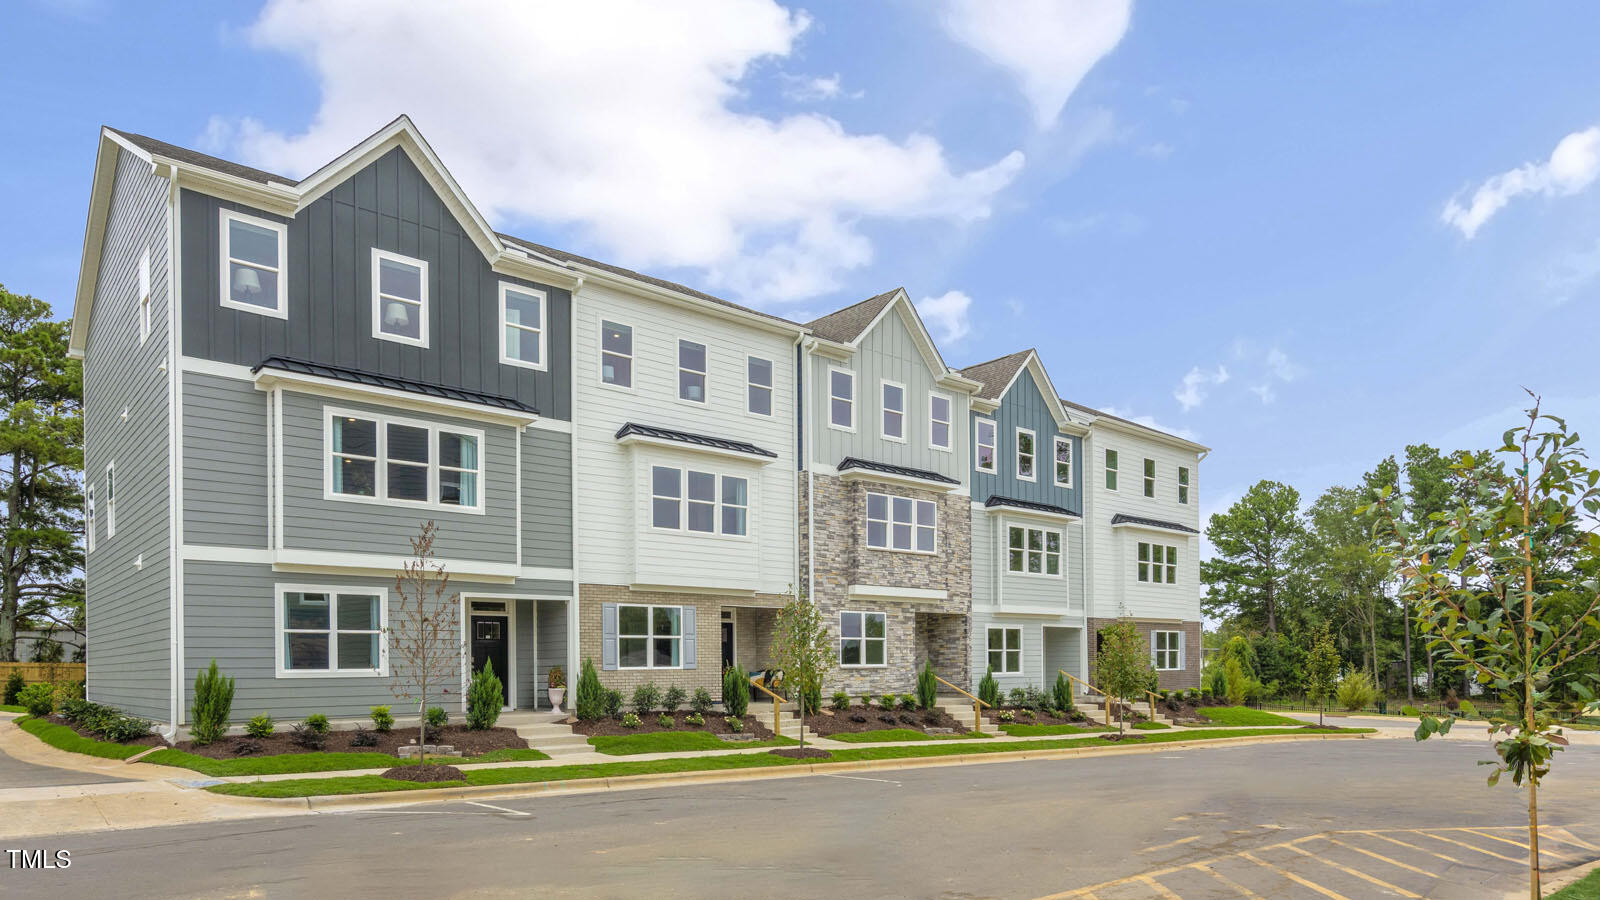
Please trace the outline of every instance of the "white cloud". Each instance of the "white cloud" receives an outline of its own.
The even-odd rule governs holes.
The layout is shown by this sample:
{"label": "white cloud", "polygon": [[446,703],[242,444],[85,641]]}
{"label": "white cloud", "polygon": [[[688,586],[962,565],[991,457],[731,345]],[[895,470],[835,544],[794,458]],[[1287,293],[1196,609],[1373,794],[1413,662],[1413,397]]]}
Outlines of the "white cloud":
{"label": "white cloud", "polygon": [[1149,415],[1137,414],[1112,406],[1101,406],[1100,409],[1109,414],[1151,428],[1189,440],[1199,441],[1199,433],[1183,427],[1172,427],[1162,424]]}
{"label": "white cloud", "polygon": [[849,99],[858,99],[864,95],[864,91],[847,92],[843,89],[841,77],[837,72],[830,76],[820,77],[795,76],[786,74],[781,77],[784,83],[783,94],[785,98],[795,102],[816,102],[842,98]]}
{"label": "white cloud", "polygon": [[915,304],[919,314],[930,327],[934,340],[941,344],[955,344],[970,333],[971,327],[969,312],[972,301],[968,295],[958,290],[951,290],[940,296],[924,298]]}
{"label": "white cloud", "polygon": [[[583,237],[582,249],[643,268],[686,267],[703,270],[706,285],[764,306],[836,289],[840,274],[870,262],[873,248],[863,229],[870,220],[932,219],[959,222],[988,217],[994,196],[1015,178],[1024,160],[1019,151],[971,171],[955,171],[935,138],[848,132],[837,120],[813,113],[771,118],[737,110],[743,78],[755,67],[791,56],[812,21],[772,0],[706,0],[669,4],[630,0],[573,4],[514,4],[469,0],[443,6],[387,0],[270,0],[246,35],[257,48],[291,54],[306,62],[318,82],[321,103],[304,131],[285,132],[246,118],[216,138],[250,163],[292,174],[311,172],[401,112],[410,113],[468,193],[492,220],[565,228]],[[424,50],[429,64],[413,61]]]}
{"label": "white cloud", "polygon": [[1284,382],[1290,382],[1304,374],[1304,369],[1290,360],[1287,355],[1277,347],[1273,347],[1267,354],[1265,360],[1268,371],[1275,377]]}
{"label": "white cloud", "polygon": [[1202,404],[1208,395],[1210,386],[1219,386],[1228,382],[1231,376],[1226,367],[1219,364],[1214,371],[1207,371],[1195,366],[1184,376],[1179,386],[1173,393],[1185,412]]}
{"label": "white cloud", "polygon": [[954,39],[966,44],[1015,77],[1033,109],[1035,124],[1042,129],[1051,125],[1087,73],[1116,47],[1128,29],[1132,0],[947,0],[943,17],[944,28]]}
{"label": "white cloud", "polygon": [[1541,194],[1548,197],[1570,195],[1584,190],[1600,176],[1600,125],[1567,135],[1557,144],[1546,162],[1528,163],[1489,178],[1473,192],[1469,201],[1463,206],[1460,193],[1448,201],[1441,215],[1443,221],[1459,230],[1470,240],[1488,220],[1514,198],[1527,194]]}
{"label": "white cloud", "polygon": [[1163,160],[1171,156],[1175,149],[1172,145],[1161,141],[1157,141],[1141,146],[1137,151],[1141,155],[1152,159]]}
{"label": "white cloud", "polygon": [[1264,383],[1250,387],[1251,392],[1257,395],[1264,405],[1270,405],[1276,400],[1276,391],[1270,383]]}

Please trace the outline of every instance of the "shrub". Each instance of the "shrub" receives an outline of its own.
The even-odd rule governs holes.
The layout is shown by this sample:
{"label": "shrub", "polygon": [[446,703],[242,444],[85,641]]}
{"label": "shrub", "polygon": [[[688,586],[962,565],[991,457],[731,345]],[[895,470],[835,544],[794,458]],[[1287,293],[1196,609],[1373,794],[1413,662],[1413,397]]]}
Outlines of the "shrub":
{"label": "shrub", "polygon": [[744,722],[739,718],[730,717],[725,718],[725,723],[731,733],[742,733],[745,727]]}
{"label": "shrub", "polygon": [[1047,698],[1039,689],[1029,684],[1024,690],[1023,701],[1022,705],[1029,710],[1036,712],[1044,708],[1047,704]]}
{"label": "shrub", "polygon": [[564,670],[559,666],[551,666],[547,673],[547,687],[553,689],[562,689],[566,686]]}
{"label": "shrub", "polygon": [[705,722],[703,714],[696,712],[686,716],[684,720],[685,724],[696,726],[703,726]]}
{"label": "shrub", "polygon": [[1027,694],[1023,688],[1018,687],[1010,690],[1007,697],[1007,705],[1014,707],[1024,707]]}
{"label": "shrub", "polygon": [[634,713],[630,712],[623,715],[621,719],[621,725],[626,728],[639,728],[642,724],[641,717]]}
{"label": "shrub", "polygon": [[270,715],[264,713],[251,717],[244,726],[245,734],[251,738],[262,739],[270,737],[274,732],[274,722]]}
{"label": "shrub", "polygon": [[665,728],[672,728],[676,724],[673,716],[663,711],[658,718],[657,722],[660,727]]}
{"label": "shrub", "polygon": [[371,706],[370,715],[377,732],[387,733],[394,727],[395,720],[391,712],[391,707],[387,705]]}
{"label": "shrub", "polygon": [[141,738],[149,733],[154,724],[148,720],[118,712],[101,719],[97,729],[98,733],[107,740],[118,743],[124,743]]}
{"label": "shrub", "polygon": [[994,678],[991,665],[987,670],[978,687],[978,697],[985,705],[996,706],[1000,701],[998,684]]}
{"label": "shrub", "polygon": [[1074,709],[1071,686],[1070,682],[1065,675],[1059,672],[1052,689],[1052,698],[1054,707],[1061,712],[1064,717],[1070,714]]}
{"label": "shrub", "polygon": [[209,668],[198,673],[194,685],[194,697],[191,709],[191,732],[194,742],[201,745],[212,743],[223,736],[226,730],[234,694],[234,678],[221,675],[215,659],[211,659]]}
{"label": "shrub", "polygon": [[850,695],[846,692],[841,690],[834,692],[831,698],[831,708],[835,711],[841,712],[847,711],[850,705]]}
{"label": "shrub", "polygon": [[582,666],[575,696],[575,709],[577,717],[584,721],[598,720],[606,713],[605,689],[601,684],[591,658],[586,658]]}
{"label": "shrub", "polygon": [[437,706],[427,707],[424,717],[425,722],[428,728],[433,729],[443,729],[448,723],[448,715],[445,709]]}
{"label": "shrub", "polygon": [[236,741],[232,746],[232,752],[237,756],[244,756],[253,755],[261,753],[263,749],[263,745],[256,740],[246,738]]}
{"label": "shrub", "polygon": [[623,706],[623,697],[620,691],[613,689],[603,689],[603,710],[605,715],[612,718],[616,718],[621,714]]}
{"label": "shrub", "polygon": [[633,692],[630,705],[635,713],[642,717],[656,708],[661,704],[662,696],[661,690],[652,682],[647,681],[636,686]]}
{"label": "shrub", "polygon": [[19,669],[13,670],[8,677],[4,685],[3,698],[0,702],[4,705],[18,705],[18,698],[26,683]]}
{"label": "shrub", "polygon": [[895,709],[898,703],[898,695],[891,693],[885,693],[878,698],[878,702],[881,708],[887,710],[891,710]]}
{"label": "shrub", "polygon": [[899,698],[899,709],[908,711],[918,709],[919,697],[915,694],[902,694]]}
{"label": "shrub", "polygon": [[308,717],[308,721],[291,724],[292,739],[297,745],[309,750],[321,750],[326,746],[327,735],[325,730],[319,730],[311,725]]}
{"label": "shrub", "polygon": [[662,699],[662,706],[665,711],[670,713],[675,712],[687,700],[687,692],[681,687],[673,684],[664,693]]}
{"label": "shrub", "polygon": [[998,720],[1003,723],[1010,723],[1015,720],[1015,716],[1011,710],[1006,709],[1002,709],[997,715]]}
{"label": "shrub", "polygon": [[89,701],[80,699],[68,699],[55,704],[56,714],[66,721],[77,724],[82,724],[98,716],[102,707]]}
{"label": "shrub", "polygon": [[736,664],[725,669],[723,680],[723,706],[729,716],[741,719],[747,712],[750,694],[748,677],[743,667]]}
{"label": "shrub", "polygon": [[822,704],[820,685],[807,688],[800,688],[795,691],[798,701],[802,706],[801,715],[812,715],[820,711]]}
{"label": "shrub", "polygon": [[44,717],[50,715],[55,706],[54,685],[40,682],[27,686],[19,692],[18,701],[26,710],[31,717]]}
{"label": "shrub", "polygon": [[1227,695],[1227,679],[1224,666],[1214,665],[1203,686],[1206,692],[1212,697],[1222,697]]}
{"label": "shrub", "polygon": [[375,733],[358,724],[349,741],[349,745],[353,747],[376,747],[379,743],[379,739]]}
{"label": "shrub", "polygon": [[1024,707],[1023,709],[1019,710],[1019,715],[1027,719],[1034,719],[1036,715],[1033,709]]}
{"label": "shrub", "polygon": [[84,683],[80,681],[67,681],[54,684],[52,694],[57,708],[65,701],[76,699],[81,700],[85,697]]}
{"label": "shrub", "polygon": [[862,694],[858,698],[862,707],[870,707],[873,700],[873,695],[869,694]]}
{"label": "shrub", "polygon": [[326,715],[319,713],[308,715],[304,723],[306,727],[320,734],[326,735],[330,729],[330,724]]}
{"label": "shrub", "polygon": [[690,707],[695,715],[703,718],[710,710],[714,704],[713,698],[707,689],[703,687],[698,687],[690,699]]}
{"label": "shrub", "polygon": [[1370,675],[1364,671],[1356,671],[1345,677],[1339,684],[1336,691],[1336,699],[1345,710],[1355,712],[1375,702],[1377,698],[1377,690]]}
{"label": "shrub", "polygon": [[1230,704],[1237,706],[1246,700],[1250,692],[1250,677],[1245,673],[1241,664],[1236,658],[1229,658],[1223,667],[1224,683],[1224,692]]}
{"label": "shrub", "polygon": [[492,661],[486,661],[483,668],[472,675],[468,688],[466,717],[468,728],[475,730],[485,730],[492,727],[498,719],[505,699],[503,682],[494,674]]}
{"label": "shrub", "polygon": [[923,710],[931,710],[937,701],[938,682],[930,661],[925,663],[923,670],[919,674],[916,687],[916,699],[919,708]]}

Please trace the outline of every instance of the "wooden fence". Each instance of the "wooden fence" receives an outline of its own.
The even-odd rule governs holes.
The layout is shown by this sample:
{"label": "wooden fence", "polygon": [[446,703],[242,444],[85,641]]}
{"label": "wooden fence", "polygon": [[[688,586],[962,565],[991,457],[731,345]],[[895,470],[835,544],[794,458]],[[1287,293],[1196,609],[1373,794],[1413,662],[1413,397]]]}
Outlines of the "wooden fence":
{"label": "wooden fence", "polygon": [[20,671],[26,683],[82,681],[85,679],[86,664],[82,663],[61,662],[56,663],[14,662],[0,662],[0,683],[4,682],[15,671]]}

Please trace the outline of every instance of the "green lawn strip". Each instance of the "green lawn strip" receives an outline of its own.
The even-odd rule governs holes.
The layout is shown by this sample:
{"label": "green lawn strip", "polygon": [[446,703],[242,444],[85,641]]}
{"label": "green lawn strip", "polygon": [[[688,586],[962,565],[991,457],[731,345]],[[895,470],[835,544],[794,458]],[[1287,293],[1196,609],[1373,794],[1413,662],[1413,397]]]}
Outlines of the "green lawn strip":
{"label": "green lawn strip", "polygon": [[907,728],[885,729],[863,732],[837,733],[825,736],[827,740],[849,743],[866,743],[941,740],[963,740],[973,738],[986,738],[991,736],[978,732],[942,735],[933,735]]}
{"label": "green lawn strip", "polygon": [[1019,737],[1031,737],[1057,735],[1083,734],[1115,730],[1100,726],[1086,726],[1062,724],[1050,725],[1013,723],[999,725],[1001,730],[1010,736]]}
{"label": "green lawn strip", "polygon": [[6,705],[0,704],[0,712],[13,713],[25,713],[26,709],[19,705]]}
{"label": "green lawn strip", "polygon": [[796,739],[784,737],[752,741],[725,741],[708,732],[686,731],[672,731],[621,735],[596,735],[589,738],[589,742],[599,753],[618,756],[657,753],[788,746],[798,744]]}
{"label": "green lawn strip", "polygon": [[1172,727],[1165,723],[1145,721],[1132,724],[1133,729],[1146,731],[1167,729]]}
{"label": "green lawn strip", "polygon": [[1306,724],[1300,720],[1246,707],[1201,707],[1196,711],[1212,725],[1245,726],[1286,725],[1301,725]]}
{"label": "green lawn strip", "polygon": [[[465,782],[422,784],[385,779],[375,775],[223,784],[205,788],[213,793],[258,798],[284,798],[413,790],[424,787],[487,786],[579,780],[649,774],[776,767],[808,762],[759,753],[644,761],[630,761],[535,768],[511,767],[467,771]],[[1089,738],[992,743],[960,742],[933,742],[916,746],[866,747],[831,751],[833,761],[873,760],[1117,745],[1100,737]],[[1161,743],[1286,733],[1278,730],[1246,730],[1178,731],[1141,736],[1131,744]],[[1322,733],[1372,733],[1375,729],[1329,729]]]}
{"label": "green lawn strip", "polygon": [[46,744],[61,750],[107,759],[126,759],[149,748],[143,746],[133,746],[101,741],[83,737],[65,725],[54,724],[42,719],[25,717],[15,721],[23,730],[37,737]]}
{"label": "green lawn strip", "polygon": [[536,749],[528,748],[504,748],[487,752],[477,756],[455,761],[450,764],[467,763],[490,763],[520,761],[535,761],[546,760],[551,758],[548,754]]}
{"label": "green lawn strip", "polygon": [[[416,760],[401,760],[390,754],[375,752],[307,752],[227,759],[215,759],[174,749],[162,749],[145,757],[140,761],[188,769],[214,777],[251,776],[367,769],[386,769],[399,765],[414,765]],[[550,757],[541,751],[525,748],[509,748],[493,751],[471,758],[438,758],[446,764],[478,763],[543,760]]]}
{"label": "green lawn strip", "polygon": [[1600,900],[1600,869],[1591,872],[1583,879],[1570,885],[1555,893],[1547,896],[1547,900]]}

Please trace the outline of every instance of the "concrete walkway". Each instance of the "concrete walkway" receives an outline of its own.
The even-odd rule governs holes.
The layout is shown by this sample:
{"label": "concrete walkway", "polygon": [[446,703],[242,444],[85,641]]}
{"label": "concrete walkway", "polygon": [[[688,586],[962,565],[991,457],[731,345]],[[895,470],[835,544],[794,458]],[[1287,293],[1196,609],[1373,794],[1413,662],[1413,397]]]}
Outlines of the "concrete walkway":
{"label": "concrete walkway", "polygon": [[[1338,715],[1330,712],[1324,715],[1324,723],[1330,727],[1374,728],[1378,730],[1377,737],[1414,740],[1414,733],[1420,720],[1415,717],[1384,715]],[[1490,742],[1487,722],[1459,719],[1443,739],[1454,741],[1472,741],[1486,744]],[[1564,729],[1564,735],[1572,746],[1600,746],[1600,732],[1570,729]],[[1316,712],[1273,711],[1311,724],[1317,724],[1318,716]],[[1430,740],[1441,740],[1436,736]]]}

